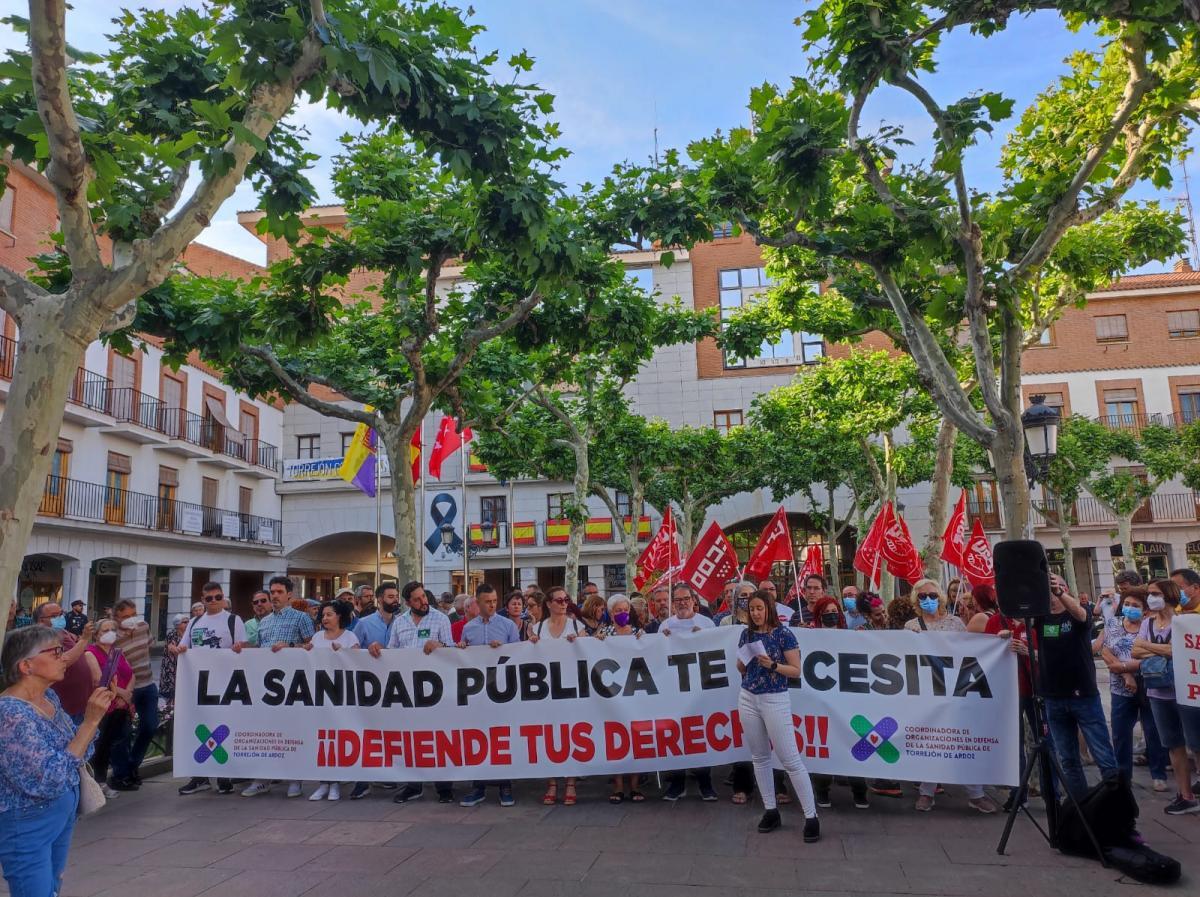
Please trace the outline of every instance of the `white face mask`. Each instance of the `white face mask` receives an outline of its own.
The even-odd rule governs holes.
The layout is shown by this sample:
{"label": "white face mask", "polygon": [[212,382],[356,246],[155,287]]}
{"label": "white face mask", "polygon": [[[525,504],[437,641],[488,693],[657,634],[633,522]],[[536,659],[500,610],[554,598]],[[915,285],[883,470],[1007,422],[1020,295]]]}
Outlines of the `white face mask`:
{"label": "white face mask", "polygon": [[139,621],[136,616],[127,618],[121,621],[120,626],[127,630],[133,630],[137,628],[139,624]]}
{"label": "white face mask", "polygon": [[1165,600],[1163,596],[1159,595],[1149,595],[1147,599],[1147,606],[1152,611],[1159,611],[1163,609],[1165,605]]}
{"label": "white face mask", "polygon": [[108,630],[99,635],[97,640],[100,644],[107,645],[113,644],[117,638],[117,632],[110,630]]}

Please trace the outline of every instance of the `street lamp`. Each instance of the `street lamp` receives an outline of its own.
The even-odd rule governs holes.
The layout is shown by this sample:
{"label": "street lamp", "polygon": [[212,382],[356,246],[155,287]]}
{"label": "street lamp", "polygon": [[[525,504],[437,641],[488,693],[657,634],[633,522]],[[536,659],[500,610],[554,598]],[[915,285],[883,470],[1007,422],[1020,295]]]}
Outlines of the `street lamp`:
{"label": "street lamp", "polygon": [[493,540],[496,534],[496,528],[494,523],[490,517],[484,517],[481,523],[481,541],[485,547],[494,541]]}
{"label": "street lamp", "polygon": [[455,532],[452,524],[448,523],[443,523],[440,527],[440,534],[443,547],[448,549],[453,545],[455,537]]}
{"label": "street lamp", "polygon": [[1057,441],[1061,415],[1055,407],[1044,405],[1045,395],[1033,395],[1031,399],[1031,404],[1020,417],[1025,437],[1025,454],[1027,473],[1031,483],[1044,480],[1057,453]]}

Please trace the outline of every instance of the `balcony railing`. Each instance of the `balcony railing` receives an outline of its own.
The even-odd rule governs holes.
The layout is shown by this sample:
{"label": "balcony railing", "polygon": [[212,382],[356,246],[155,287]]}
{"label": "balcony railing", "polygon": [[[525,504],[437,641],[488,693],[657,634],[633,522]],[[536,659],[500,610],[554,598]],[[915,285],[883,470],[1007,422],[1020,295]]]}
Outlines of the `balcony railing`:
{"label": "balcony railing", "polygon": [[281,524],[279,520],[141,493],[51,475],[47,480],[39,511],[44,516],[134,528],[266,544],[276,546],[281,544]]}
{"label": "balcony railing", "polygon": [[[1132,521],[1135,525],[1146,523],[1191,523],[1200,522],[1200,492],[1156,493],[1140,506]],[[1112,527],[1116,525],[1116,519],[1101,503],[1091,496],[1083,496],[1074,503],[1071,526],[1101,526]],[[1037,502],[1034,512],[1035,526],[1057,527],[1057,503],[1051,499]],[[1001,514],[995,513],[982,515],[981,519],[985,529],[994,530],[1002,528]],[[972,517],[979,516],[974,508],[968,502],[968,515]]]}
{"label": "balcony railing", "polygon": [[107,377],[80,367],[76,372],[71,384],[68,395],[68,402],[77,405],[102,413],[108,413],[107,408],[108,393],[112,386],[112,381]]}
{"label": "balcony railing", "polygon": [[1120,414],[1100,416],[1097,421],[1110,430],[1123,430],[1137,433],[1149,426],[1171,426],[1164,422],[1164,416],[1159,414],[1124,413]]}

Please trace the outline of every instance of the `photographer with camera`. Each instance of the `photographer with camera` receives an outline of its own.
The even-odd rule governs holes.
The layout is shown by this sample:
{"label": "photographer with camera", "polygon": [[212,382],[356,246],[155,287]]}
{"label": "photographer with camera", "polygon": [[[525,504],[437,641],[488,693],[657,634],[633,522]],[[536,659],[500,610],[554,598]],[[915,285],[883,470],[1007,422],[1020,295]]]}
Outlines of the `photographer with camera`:
{"label": "photographer with camera", "polygon": [[1055,750],[1060,760],[1066,787],[1078,798],[1088,790],[1088,783],[1082,767],[1078,735],[1082,735],[1102,775],[1106,778],[1117,774],[1117,766],[1097,683],[1091,641],[1092,607],[1071,595],[1062,577],[1050,573],[1050,613],[1034,620],[1034,637],[1039,656],[1039,689],[1045,703],[1046,719]]}

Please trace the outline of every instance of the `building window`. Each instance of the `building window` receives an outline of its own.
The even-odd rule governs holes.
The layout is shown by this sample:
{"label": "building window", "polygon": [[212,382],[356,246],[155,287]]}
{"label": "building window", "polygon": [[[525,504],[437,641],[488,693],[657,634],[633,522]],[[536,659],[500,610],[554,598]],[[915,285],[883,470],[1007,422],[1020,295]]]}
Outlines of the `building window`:
{"label": "building window", "polygon": [[507,523],[507,505],[506,496],[483,496],[480,500],[480,521],[498,525]]}
{"label": "building window", "polygon": [[1044,405],[1057,409],[1061,415],[1064,408],[1064,397],[1062,392],[1048,392],[1044,394]]}
{"label": "building window", "polygon": [[[760,347],[758,355],[752,358],[742,358],[726,355],[725,368],[738,368],[780,365],[798,365],[814,363],[824,355],[824,341],[819,335],[800,332],[783,331],[775,343],[764,341]],[[721,270],[718,274],[721,321],[726,321],[743,308],[750,306],[762,292],[773,284],[762,267]]]}
{"label": "building window", "polygon": [[352,430],[351,432],[344,432],[340,434],[341,440],[341,454],[344,458],[348,452],[353,440],[355,434]]}
{"label": "building window", "polygon": [[105,499],[105,520],[109,523],[120,525],[125,523],[127,492],[131,468],[131,456],[109,451],[108,456]]}
{"label": "building window", "polygon": [[15,189],[9,185],[5,185],[3,194],[0,197],[0,229],[9,233],[13,233],[13,223],[15,203]]}
{"label": "building window", "polygon": [[1095,321],[1096,338],[1098,342],[1122,342],[1128,340],[1127,318],[1124,314],[1110,315],[1096,316]]}
{"label": "building window", "polygon": [[740,410],[716,410],[713,412],[714,420],[714,427],[724,433],[728,433],[732,428],[743,424],[743,412]]}
{"label": "building window", "polygon": [[172,531],[175,527],[175,504],[177,499],[178,485],[178,469],[166,466],[160,465],[159,472],[157,529],[164,531]]}
{"label": "building window", "polygon": [[968,513],[970,517],[979,519],[985,529],[997,529],[1001,526],[999,510],[998,490],[996,482],[992,480],[978,480],[968,492]]}
{"label": "building window", "polygon": [[1121,428],[1130,428],[1136,426],[1139,421],[1139,408],[1138,397],[1136,389],[1113,389],[1104,391],[1105,415],[1105,421],[1109,426]]}
{"label": "building window", "polygon": [[733,225],[731,221],[724,221],[713,228],[713,239],[727,238],[733,236]]}
{"label": "building window", "polygon": [[571,491],[561,493],[551,493],[547,495],[547,518],[554,520],[563,519],[566,515],[565,508],[572,504],[574,500],[574,495]]}
{"label": "building window", "polygon": [[616,489],[614,496],[614,502],[616,506],[618,516],[623,518],[632,516],[632,506],[630,494]]}
{"label": "building window", "polygon": [[296,457],[299,459],[315,459],[319,457],[320,443],[320,437],[316,434],[297,435],[297,453]]}
{"label": "building window", "polygon": [[611,595],[617,592],[623,592],[626,588],[626,567],[622,564],[611,565],[607,563],[604,568],[605,593]]}
{"label": "building window", "polygon": [[1170,338],[1186,338],[1200,336],[1200,309],[1172,311],[1167,312],[1168,332]]}
{"label": "building window", "polygon": [[1178,397],[1181,423],[1188,424],[1200,421],[1200,387],[1192,387],[1179,390]]}

